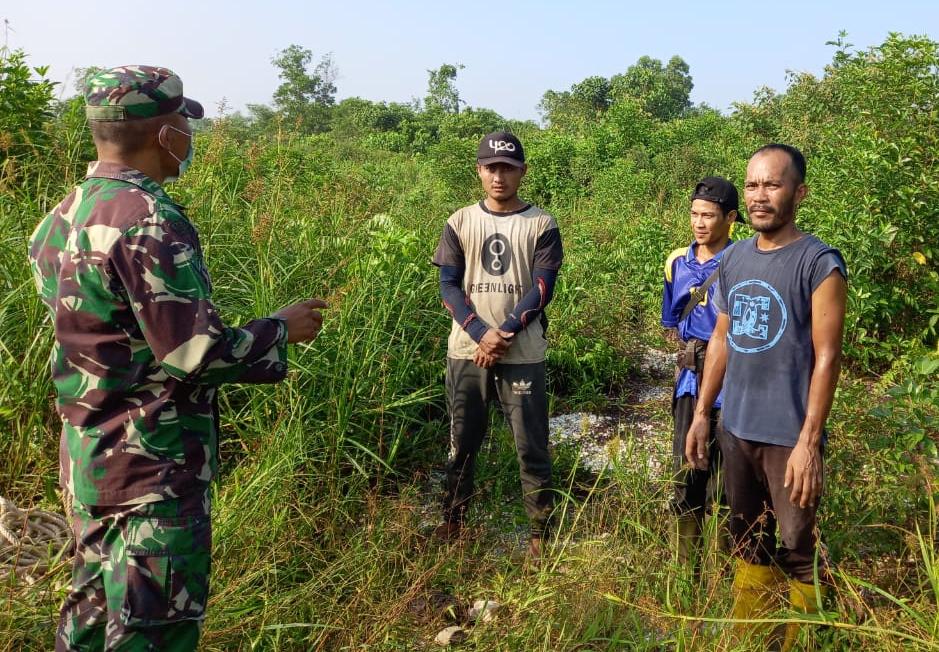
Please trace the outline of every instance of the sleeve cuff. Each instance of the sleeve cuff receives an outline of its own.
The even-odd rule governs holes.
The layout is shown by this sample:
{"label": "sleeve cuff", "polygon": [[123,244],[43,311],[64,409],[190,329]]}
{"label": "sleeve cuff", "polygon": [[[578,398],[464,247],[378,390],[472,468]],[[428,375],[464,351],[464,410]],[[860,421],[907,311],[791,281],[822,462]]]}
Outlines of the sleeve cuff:
{"label": "sleeve cuff", "polygon": [[466,331],[477,345],[490,327],[477,316],[477,317],[470,322],[465,328]]}
{"label": "sleeve cuff", "polygon": [[286,320],[276,317],[270,317],[269,319],[274,322],[277,328],[277,336],[275,340],[275,347],[277,351],[278,360],[286,365],[287,359],[288,330],[287,327]]}
{"label": "sleeve cuff", "polygon": [[501,330],[515,334],[517,334],[523,330],[524,326],[520,320],[511,317],[506,319],[500,327]]}

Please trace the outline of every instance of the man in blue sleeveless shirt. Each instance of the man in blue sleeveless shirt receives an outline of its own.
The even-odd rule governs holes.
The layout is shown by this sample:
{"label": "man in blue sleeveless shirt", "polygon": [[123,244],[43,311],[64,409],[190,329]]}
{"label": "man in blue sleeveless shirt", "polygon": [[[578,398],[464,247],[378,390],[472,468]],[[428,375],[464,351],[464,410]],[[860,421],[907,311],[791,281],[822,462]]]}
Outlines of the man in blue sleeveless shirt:
{"label": "man in blue sleeveless shirt", "polygon": [[[733,585],[735,619],[757,618],[771,610],[771,599],[781,574],[788,578],[790,605],[799,612],[817,611],[816,595],[824,594],[829,575],[823,553],[814,566],[818,546],[816,512],[823,485],[824,426],[830,410],[839,374],[846,295],[846,267],[840,252],[795,226],[795,213],[807,193],[805,160],[800,151],[788,145],[770,144],[757,151],[749,161],[744,191],[746,207],[757,236],[734,245],[722,258],[715,302],[719,314],[708,349],[702,385],[686,445],[686,458],[699,469],[707,466],[708,409],[723,385],[722,428],[717,432],[738,562]],[[793,623],[773,633],[771,644],[788,651],[795,645],[800,628]],[[737,633],[747,631],[738,624]]]}
{"label": "man in blue sleeveless shirt", "polygon": [[[699,379],[703,369],[706,348],[718,316],[713,301],[717,286],[715,282],[719,262],[731,241],[729,235],[735,220],[740,221],[737,188],[729,181],[720,177],[706,177],[696,185],[691,197],[690,222],[694,238],[691,245],[674,250],[666,260],[661,322],[670,332],[670,337],[681,342],[672,408],[673,422],[673,459],[674,495],[672,507],[676,515],[676,544],[679,561],[694,566],[707,505],[716,501],[718,480],[716,470],[719,465],[719,448],[715,445],[710,448],[709,468],[702,470],[687,467],[684,455],[686,434],[691,423],[697,399]],[[711,409],[709,441],[714,444],[722,396],[718,396]]]}

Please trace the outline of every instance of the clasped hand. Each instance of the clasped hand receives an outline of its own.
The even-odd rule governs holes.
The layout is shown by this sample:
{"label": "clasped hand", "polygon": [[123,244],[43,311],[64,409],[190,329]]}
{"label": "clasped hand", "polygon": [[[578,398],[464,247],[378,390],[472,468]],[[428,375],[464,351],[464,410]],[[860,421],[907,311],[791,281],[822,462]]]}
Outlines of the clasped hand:
{"label": "clasped hand", "polygon": [[512,343],[514,334],[498,329],[490,328],[479,341],[473,360],[476,365],[482,368],[487,369],[495,365],[497,361],[503,357],[508,350]]}

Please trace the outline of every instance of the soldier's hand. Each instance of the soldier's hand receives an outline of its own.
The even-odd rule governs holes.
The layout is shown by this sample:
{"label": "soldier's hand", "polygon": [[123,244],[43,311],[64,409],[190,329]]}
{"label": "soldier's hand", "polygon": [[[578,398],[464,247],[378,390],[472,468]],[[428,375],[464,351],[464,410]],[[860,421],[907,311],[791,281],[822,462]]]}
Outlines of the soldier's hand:
{"label": "soldier's hand", "polygon": [[820,449],[799,442],[793,449],[788,460],[785,474],[784,487],[791,487],[790,502],[804,509],[815,504],[822,492],[824,476],[823,465]]}
{"label": "soldier's hand", "polygon": [[288,336],[288,343],[308,342],[316,338],[322,327],[323,318],[322,313],[317,309],[329,307],[327,303],[320,299],[309,299],[284,307],[273,315],[286,321]]}
{"label": "soldier's hand", "polygon": [[498,358],[503,356],[510,346],[511,342],[506,340],[499,334],[504,332],[493,328],[489,328],[481,339],[478,346],[485,354]]}
{"label": "soldier's hand", "polygon": [[685,456],[689,463],[695,468],[701,470],[707,470],[709,461],[708,447],[709,423],[708,418],[704,416],[700,416],[696,413],[693,419],[686,436],[685,452]]}

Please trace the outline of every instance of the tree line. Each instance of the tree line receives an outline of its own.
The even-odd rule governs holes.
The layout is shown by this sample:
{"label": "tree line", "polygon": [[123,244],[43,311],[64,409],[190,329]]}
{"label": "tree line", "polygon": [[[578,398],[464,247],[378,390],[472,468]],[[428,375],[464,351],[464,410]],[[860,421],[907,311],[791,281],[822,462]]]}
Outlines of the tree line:
{"label": "tree line", "polygon": [[[703,174],[719,174],[740,182],[748,154],[763,143],[779,141],[796,144],[808,157],[810,195],[799,215],[807,228],[845,252],[852,272],[846,342],[848,357],[864,369],[884,369],[900,353],[936,348],[939,317],[939,158],[939,45],[928,37],[892,34],[880,45],[856,50],[843,33],[830,42],[834,55],[821,76],[792,72],[785,92],[760,87],[749,102],[737,102],[729,114],[689,102],[693,81],[688,64],[678,55],[665,62],[644,56],[618,75],[589,77],[562,91],[546,90],[539,106],[545,124],[507,119],[490,109],[466,106],[457,86],[460,64],[445,63],[429,72],[426,94],[407,103],[373,101],[355,97],[337,101],[337,66],[331,54],[316,58],[312,51],[294,43],[271,58],[281,78],[269,104],[248,105],[246,114],[232,112],[220,120],[232,136],[248,143],[286,132],[315,144],[320,138],[354,150],[359,160],[376,161],[387,155],[418,156],[427,163],[426,171],[456,202],[474,192],[475,182],[469,158],[479,136],[498,129],[510,129],[524,139],[531,166],[522,193],[554,212],[587,219],[596,214],[617,214],[626,227],[643,222],[645,229],[623,245],[634,259],[631,287],[638,296],[637,318],[652,326],[660,283],[662,251],[682,238],[687,190]],[[0,60],[0,133],[0,183],[9,185],[18,160],[64,147],[85,147],[85,159],[93,156],[79,96],[57,102],[45,67],[30,68],[22,51],[4,51]],[[93,68],[78,71],[79,82]]]}

